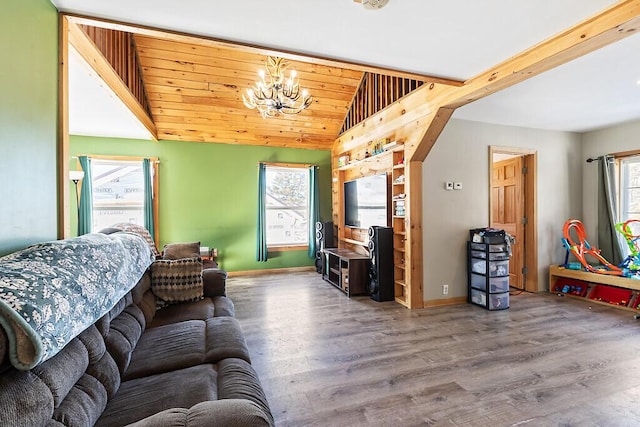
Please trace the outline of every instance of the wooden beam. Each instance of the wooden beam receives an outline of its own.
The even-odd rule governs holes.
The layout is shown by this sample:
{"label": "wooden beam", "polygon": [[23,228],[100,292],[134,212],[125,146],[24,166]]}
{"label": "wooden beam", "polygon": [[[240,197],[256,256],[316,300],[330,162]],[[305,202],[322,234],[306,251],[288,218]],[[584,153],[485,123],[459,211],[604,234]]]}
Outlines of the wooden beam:
{"label": "wooden beam", "polygon": [[429,82],[433,82],[455,87],[460,87],[464,83],[458,80],[417,73],[409,71],[353,62],[342,60],[337,60],[315,55],[303,54],[288,50],[280,50],[247,43],[232,42],[211,37],[193,35],[181,32],[159,29],[151,27],[71,14],[66,14],[72,22],[87,25],[106,28],[154,37],[164,40],[207,46],[231,48],[247,52],[269,56],[277,56],[291,60],[327,66],[381,74]]}
{"label": "wooden beam", "polygon": [[428,154],[440,135],[442,131],[450,119],[455,110],[451,108],[439,108],[434,114],[430,114],[426,119],[430,122],[428,125],[423,137],[415,147],[410,146],[406,153],[411,162],[414,159],[425,159]]}
{"label": "wooden beam", "polygon": [[116,95],[135,116],[150,133],[153,139],[157,140],[157,131],[154,122],[130,91],[129,89],[106,59],[88,36],[79,28],[77,24],[69,23],[68,28],[68,38],[69,42],[95,71],[98,75],[113,91]]}
{"label": "wooden beam", "polygon": [[626,0],[617,3],[589,19],[565,31],[538,44],[476,76],[465,82],[464,86],[449,92],[450,96],[443,106],[451,108],[456,108],[474,101],[521,82],[539,74],[627,37],[640,32],[640,0]]}

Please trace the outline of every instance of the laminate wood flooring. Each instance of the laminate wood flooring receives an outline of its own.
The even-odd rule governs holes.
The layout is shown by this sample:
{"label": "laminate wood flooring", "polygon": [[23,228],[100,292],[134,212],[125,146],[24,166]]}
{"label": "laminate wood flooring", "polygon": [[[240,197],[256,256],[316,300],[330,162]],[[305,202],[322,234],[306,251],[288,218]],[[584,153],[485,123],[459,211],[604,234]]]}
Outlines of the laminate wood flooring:
{"label": "laminate wood flooring", "polygon": [[411,311],[393,302],[378,303],[367,297],[348,298],[314,272],[230,278],[226,290],[236,306],[236,316],[243,328],[254,366],[260,377],[277,424],[285,426],[640,426],[640,322],[633,319],[632,313],[548,294],[524,294],[512,296],[509,310],[492,312],[468,304]]}

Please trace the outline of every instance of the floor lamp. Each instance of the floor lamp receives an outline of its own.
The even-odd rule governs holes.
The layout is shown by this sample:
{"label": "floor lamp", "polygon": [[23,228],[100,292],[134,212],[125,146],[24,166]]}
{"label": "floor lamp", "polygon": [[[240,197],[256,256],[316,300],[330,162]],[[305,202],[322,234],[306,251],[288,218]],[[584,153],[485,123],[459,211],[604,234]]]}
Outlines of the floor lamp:
{"label": "floor lamp", "polygon": [[77,220],[79,223],[80,204],[78,188],[78,182],[84,178],[84,171],[71,171],[70,170],[69,175],[70,180],[74,183],[75,187],[76,198],[77,204]]}

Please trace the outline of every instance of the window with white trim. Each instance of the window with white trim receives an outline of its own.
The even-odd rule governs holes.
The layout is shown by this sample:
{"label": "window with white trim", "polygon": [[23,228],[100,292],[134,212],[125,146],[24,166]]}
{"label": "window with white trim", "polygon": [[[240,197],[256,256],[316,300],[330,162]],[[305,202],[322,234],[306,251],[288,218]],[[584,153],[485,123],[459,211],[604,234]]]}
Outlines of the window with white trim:
{"label": "window with white trim", "polygon": [[142,161],[136,160],[112,160],[91,158],[93,205],[92,220],[92,230],[95,232],[121,222],[133,223],[144,226],[144,182]]}
{"label": "window with white trim", "polygon": [[632,219],[640,220],[640,156],[634,156],[620,159],[618,163],[619,169],[619,221],[622,222]]}
{"label": "window with white trim", "polygon": [[268,247],[287,247],[308,246],[309,242],[308,224],[309,206],[309,168],[277,166],[267,165],[265,169],[266,187],[265,213],[266,225],[266,238]]}

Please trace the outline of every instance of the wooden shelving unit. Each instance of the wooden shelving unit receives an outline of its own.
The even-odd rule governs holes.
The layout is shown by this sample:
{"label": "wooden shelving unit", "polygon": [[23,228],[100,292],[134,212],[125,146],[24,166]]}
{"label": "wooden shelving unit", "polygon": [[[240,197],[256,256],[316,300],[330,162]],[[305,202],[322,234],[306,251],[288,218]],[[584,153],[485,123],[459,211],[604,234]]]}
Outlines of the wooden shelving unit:
{"label": "wooden shelving unit", "polygon": [[569,269],[555,265],[551,265],[549,273],[549,291],[569,297],[584,300],[590,303],[601,304],[635,312],[640,314],[640,280],[616,276]]}
{"label": "wooden shelving unit", "polygon": [[405,180],[404,151],[393,152],[392,171],[392,225],[394,233],[394,293],[396,301],[404,305],[407,304],[406,272],[406,261],[405,257],[406,247],[406,212],[408,200],[405,190]]}
{"label": "wooden shelving unit", "polygon": [[[411,272],[411,260],[406,258],[409,250],[407,240],[409,236],[407,229],[409,197],[408,186],[405,182],[404,144],[401,144],[391,149],[379,154],[353,161],[346,165],[340,166],[334,165],[334,220],[338,225],[338,239],[339,247],[368,253],[368,238],[366,230],[347,229],[343,226],[344,222],[342,200],[343,182],[364,176],[385,173],[390,177],[391,206],[389,214],[389,224],[393,229],[394,290],[394,295],[396,302],[409,307],[410,303],[410,290],[407,283]],[[366,147],[359,147],[358,150],[334,153],[334,161],[344,155],[348,155],[352,158],[357,157],[362,157]],[[414,295],[418,300],[422,302],[422,295]]]}

